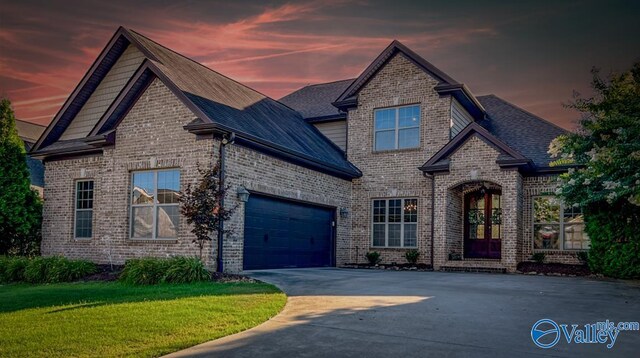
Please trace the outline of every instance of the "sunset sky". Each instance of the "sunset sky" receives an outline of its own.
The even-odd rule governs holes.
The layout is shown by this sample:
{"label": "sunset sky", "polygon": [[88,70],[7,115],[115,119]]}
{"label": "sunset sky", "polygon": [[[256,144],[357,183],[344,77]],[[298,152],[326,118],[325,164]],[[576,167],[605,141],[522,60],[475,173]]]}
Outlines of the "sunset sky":
{"label": "sunset sky", "polygon": [[277,99],[305,85],[355,77],[394,39],[398,39],[458,81],[465,83],[477,95],[493,93],[566,128],[573,128],[578,114],[562,107],[576,91],[589,95],[590,67],[595,66],[606,72],[626,69],[640,59],[640,1],[345,1],[321,0],[296,2],[236,1],[29,1],[0,0],[0,95],[11,98],[18,118],[47,125],[120,25],[133,29],[168,47]]}

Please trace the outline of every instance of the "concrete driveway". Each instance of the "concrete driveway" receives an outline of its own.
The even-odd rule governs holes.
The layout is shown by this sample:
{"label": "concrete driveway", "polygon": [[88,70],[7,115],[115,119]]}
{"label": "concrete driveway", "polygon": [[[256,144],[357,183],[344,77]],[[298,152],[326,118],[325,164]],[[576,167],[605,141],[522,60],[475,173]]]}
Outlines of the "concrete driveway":
{"label": "concrete driveway", "polygon": [[612,349],[607,349],[605,344],[569,344],[563,337],[552,349],[542,349],[534,345],[531,338],[531,326],[540,319],[549,318],[560,324],[579,324],[581,329],[584,324],[608,320],[615,322],[640,321],[640,287],[633,283],[575,278],[469,273],[406,272],[326,268],[259,271],[249,272],[250,276],[278,285],[289,297],[287,305],[281,314],[256,328],[175,353],[172,357],[196,356],[245,357],[425,357],[500,357],[551,356],[565,357],[600,356],[637,356],[640,351],[640,331],[620,331]]}

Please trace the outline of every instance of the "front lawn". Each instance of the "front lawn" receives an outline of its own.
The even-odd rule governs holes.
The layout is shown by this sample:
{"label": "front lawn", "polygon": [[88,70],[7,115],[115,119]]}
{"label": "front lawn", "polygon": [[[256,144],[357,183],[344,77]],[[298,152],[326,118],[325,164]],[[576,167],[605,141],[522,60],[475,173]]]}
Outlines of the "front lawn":
{"label": "front lawn", "polygon": [[273,286],[261,283],[203,283],[175,285],[128,286],[120,283],[92,282],[44,285],[0,285],[0,356],[25,357],[140,356],[159,356],[247,329],[264,322],[278,313],[286,303],[286,296]]}

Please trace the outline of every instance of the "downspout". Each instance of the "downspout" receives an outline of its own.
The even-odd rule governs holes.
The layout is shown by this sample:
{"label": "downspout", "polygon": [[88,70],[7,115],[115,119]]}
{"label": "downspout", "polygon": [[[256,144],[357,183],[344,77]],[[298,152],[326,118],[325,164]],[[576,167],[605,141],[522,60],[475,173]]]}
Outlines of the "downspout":
{"label": "downspout", "polygon": [[[235,134],[231,133],[228,138],[223,135],[220,142],[219,153],[220,162],[219,181],[219,192],[223,192],[225,189],[225,149],[227,144],[232,144],[235,138]],[[224,220],[220,219],[217,238],[217,251],[218,253],[216,263],[216,272],[223,272],[224,268],[223,261],[223,247],[224,225]],[[219,204],[220,208],[224,208],[224,203],[225,195],[222,195]]]}

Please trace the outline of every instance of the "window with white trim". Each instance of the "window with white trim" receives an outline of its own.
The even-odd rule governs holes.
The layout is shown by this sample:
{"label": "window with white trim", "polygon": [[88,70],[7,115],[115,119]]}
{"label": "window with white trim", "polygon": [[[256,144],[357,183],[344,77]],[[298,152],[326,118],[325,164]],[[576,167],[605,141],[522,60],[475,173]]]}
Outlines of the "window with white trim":
{"label": "window with white trim", "polygon": [[572,206],[568,207],[562,204],[560,200],[554,196],[538,196],[533,198],[533,205],[534,239],[533,248],[537,250],[585,250],[589,248],[590,241],[584,229],[584,220],[581,208]]}
{"label": "window with white trim", "polygon": [[372,247],[417,247],[417,199],[413,198],[405,199],[396,198],[392,199],[379,199],[373,200],[372,213]]}
{"label": "window with white trim", "polygon": [[132,181],[130,223],[130,238],[135,239],[176,239],[178,235],[179,219],[179,202],[180,174],[179,170],[159,170],[155,171],[147,171],[133,172],[131,177]]}
{"label": "window with white trim", "polygon": [[380,109],[374,110],[374,147],[376,151],[416,148],[420,146],[420,109],[419,105],[408,106]]}
{"label": "window with white trim", "polygon": [[75,186],[74,233],[74,238],[79,239],[92,239],[93,208],[94,192],[94,180],[82,180],[80,181],[76,181]]}

